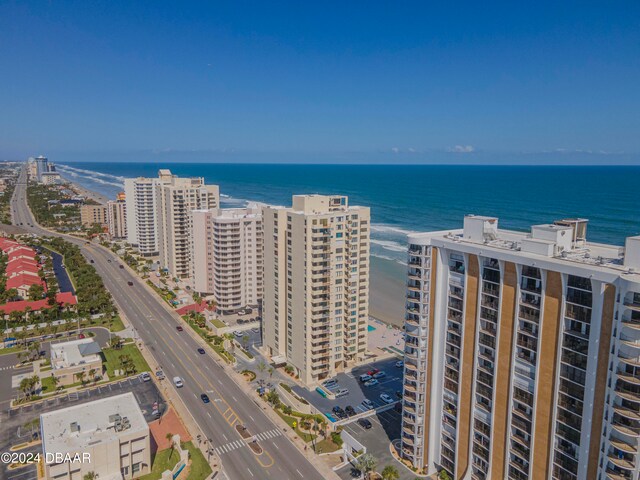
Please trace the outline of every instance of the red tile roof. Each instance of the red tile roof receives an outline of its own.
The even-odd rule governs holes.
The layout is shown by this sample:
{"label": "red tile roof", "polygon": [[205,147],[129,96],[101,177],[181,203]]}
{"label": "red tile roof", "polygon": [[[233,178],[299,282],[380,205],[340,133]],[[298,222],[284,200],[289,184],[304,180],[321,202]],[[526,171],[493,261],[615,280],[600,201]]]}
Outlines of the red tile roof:
{"label": "red tile roof", "polygon": [[201,313],[205,310],[215,310],[215,307],[209,307],[206,301],[202,300],[199,304],[195,304],[187,305],[176,310],[179,315],[184,315],[192,311],[199,313]]}
{"label": "red tile roof", "polygon": [[[0,315],[7,315],[14,311],[24,311],[27,306],[30,307],[32,312],[38,311],[44,308],[49,308],[48,300],[46,299],[35,301],[24,301],[26,300],[10,302],[0,306]],[[60,306],[64,306],[65,304],[76,305],[77,301],[76,297],[70,292],[64,292],[56,295],[56,301]]]}
{"label": "red tile roof", "polygon": [[7,279],[6,284],[6,289],[19,288],[25,286],[30,286],[36,284],[40,284],[44,286],[44,282],[39,276],[21,273],[12,277]]}

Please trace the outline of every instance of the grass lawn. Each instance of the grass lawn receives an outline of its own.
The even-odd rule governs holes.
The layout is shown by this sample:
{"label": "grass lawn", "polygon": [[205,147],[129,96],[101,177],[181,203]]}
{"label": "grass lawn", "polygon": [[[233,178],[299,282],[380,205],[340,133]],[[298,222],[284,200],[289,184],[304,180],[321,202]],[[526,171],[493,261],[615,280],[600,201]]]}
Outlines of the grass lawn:
{"label": "grass lawn", "polygon": [[157,452],[153,461],[151,472],[139,478],[139,480],[160,480],[163,471],[173,469],[179,460],[179,453],[174,449],[169,448]]}
{"label": "grass lawn", "polygon": [[[298,426],[300,422],[300,418],[295,417],[287,415],[276,409],[276,413],[285,420],[285,421],[298,435],[301,438],[306,442],[309,442],[317,436],[300,431],[297,426]],[[296,426],[294,429],[293,424],[296,421]]]}
{"label": "grass lawn", "polygon": [[212,322],[213,325],[218,328],[222,328],[226,327],[226,324],[222,321],[218,319],[213,319]]}
{"label": "grass lawn", "polygon": [[206,459],[200,450],[191,442],[181,443],[182,448],[189,450],[191,461],[190,473],[186,480],[203,480],[209,476],[212,472],[212,470]]}
{"label": "grass lawn", "polygon": [[43,376],[42,378],[41,376],[42,391],[43,393],[47,393],[54,392],[56,388],[55,383],[54,385],[53,377],[49,376]]}
{"label": "grass lawn", "polygon": [[108,348],[103,349],[102,352],[105,358],[107,373],[109,375],[109,379],[114,380],[114,369],[121,369],[121,363],[119,359],[120,355],[128,355],[131,357],[137,373],[141,373],[145,371],[150,371],[150,367],[135,344],[125,344],[122,348],[118,349]]}
{"label": "grass lawn", "polygon": [[121,331],[125,329],[125,327],[122,320],[120,317],[121,316],[117,316],[112,320],[111,324],[112,326],[111,331],[113,332],[117,332]]}
{"label": "grass lawn", "polygon": [[316,444],[316,450],[314,450],[318,453],[326,453],[333,452],[341,448],[341,447],[334,443],[331,439],[332,438],[328,438],[321,441]]}
{"label": "grass lawn", "polygon": [[23,346],[13,346],[15,347],[4,348],[0,349],[0,355],[5,355],[15,353],[26,350]]}

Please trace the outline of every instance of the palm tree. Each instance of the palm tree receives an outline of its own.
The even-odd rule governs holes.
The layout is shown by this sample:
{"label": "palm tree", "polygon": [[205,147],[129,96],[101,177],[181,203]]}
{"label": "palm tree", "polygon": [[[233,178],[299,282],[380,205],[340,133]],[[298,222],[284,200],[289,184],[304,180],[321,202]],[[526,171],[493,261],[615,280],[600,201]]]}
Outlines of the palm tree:
{"label": "palm tree", "polygon": [[264,372],[267,367],[264,361],[260,361],[257,367],[260,372]]}
{"label": "palm tree", "polygon": [[377,459],[372,455],[367,453],[358,457],[355,464],[355,468],[364,474],[365,478],[368,478],[370,474],[375,468],[377,464]]}
{"label": "palm tree", "polygon": [[55,388],[53,389],[57,391],[58,387],[58,385],[60,382],[61,381],[59,377],[55,376],[55,375],[53,372],[51,375],[53,383]]}
{"label": "palm tree", "polygon": [[171,450],[169,457],[170,458],[172,456],[175,444],[173,440],[173,434],[170,432],[169,432],[165,435],[165,439],[169,441],[170,442]]}
{"label": "palm tree", "polygon": [[275,370],[274,369],[273,367],[269,367],[268,371],[270,378],[271,379]]}
{"label": "palm tree", "polygon": [[94,383],[95,384],[97,380],[96,371],[96,369],[95,368],[91,368],[88,373],[89,377],[89,380],[92,380]]}
{"label": "palm tree", "polygon": [[83,476],[83,480],[96,480],[98,476],[98,474],[93,471],[90,471]]}
{"label": "palm tree", "polygon": [[399,473],[396,467],[392,465],[388,465],[386,466],[385,466],[381,474],[383,480],[398,480],[399,478]]}

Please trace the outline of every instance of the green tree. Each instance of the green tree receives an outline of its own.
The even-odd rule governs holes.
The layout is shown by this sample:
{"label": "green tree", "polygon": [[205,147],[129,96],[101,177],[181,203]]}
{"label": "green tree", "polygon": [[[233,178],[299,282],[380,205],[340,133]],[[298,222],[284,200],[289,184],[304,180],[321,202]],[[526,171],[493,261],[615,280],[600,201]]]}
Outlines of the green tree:
{"label": "green tree", "polygon": [[399,478],[399,473],[396,467],[392,465],[388,465],[383,468],[381,475],[383,480],[398,480]]}
{"label": "green tree", "polygon": [[362,455],[357,458],[354,467],[359,471],[364,474],[365,478],[368,478],[371,472],[374,471],[377,465],[377,459],[372,455],[368,453]]}
{"label": "green tree", "polygon": [[260,372],[264,372],[265,371],[267,367],[264,361],[260,361],[257,366],[257,368]]}
{"label": "green tree", "polygon": [[451,478],[446,470],[443,469],[442,468],[438,474],[438,478],[441,480],[451,480]]}
{"label": "green tree", "polygon": [[28,294],[28,299],[32,301],[41,300],[44,294],[44,287],[40,284],[34,284],[29,287]]}
{"label": "green tree", "polygon": [[95,480],[98,478],[98,474],[93,471],[90,471],[83,476],[83,480]]}

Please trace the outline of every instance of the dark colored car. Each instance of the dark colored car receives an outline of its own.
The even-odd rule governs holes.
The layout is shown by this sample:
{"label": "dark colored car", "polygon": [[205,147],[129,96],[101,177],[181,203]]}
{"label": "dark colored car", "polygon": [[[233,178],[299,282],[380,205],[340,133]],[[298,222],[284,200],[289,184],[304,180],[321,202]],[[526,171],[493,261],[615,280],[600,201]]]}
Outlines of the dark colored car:
{"label": "dark colored car", "polygon": [[345,412],[341,407],[337,406],[333,407],[333,412],[338,418],[342,418],[346,417],[346,413]]}
{"label": "dark colored car", "polygon": [[348,416],[352,416],[356,414],[356,412],[354,408],[350,405],[348,405],[347,407],[346,405],[345,411]]}
{"label": "dark colored car", "polygon": [[204,354],[206,353],[204,349],[202,348],[198,348],[197,350],[199,354]]}
{"label": "dark colored car", "polygon": [[403,394],[401,390],[400,392],[399,390],[395,392],[396,396],[400,399],[404,398],[403,397]]}
{"label": "dark colored car", "polygon": [[380,370],[376,368],[373,369],[367,372],[368,375],[372,376],[379,372]]}
{"label": "dark colored car", "polygon": [[119,265],[120,270],[121,269],[124,269],[124,265],[120,264],[122,265]]}
{"label": "dark colored car", "polygon": [[200,397],[204,404],[210,403],[210,399],[209,399],[208,395],[203,393]]}
{"label": "dark colored car", "polygon": [[394,410],[399,413],[402,413],[402,404],[400,403],[396,403],[394,407]]}
{"label": "dark colored car", "polygon": [[183,327],[181,326],[177,326],[176,329],[178,332],[182,332],[183,331]]}
{"label": "dark colored car", "polygon": [[365,418],[362,418],[358,420],[357,423],[365,429],[369,429],[372,428],[372,424],[369,420]]}
{"label": "dark colored car", "polygon": [[90,263],[93,263],[91,264],[95,263],[93,259],[90,259]]}
{"label": "dark colored car", "polygon": [[133,282],[132,281],[128,281],[127,283],[129,286],[133,286]]}

